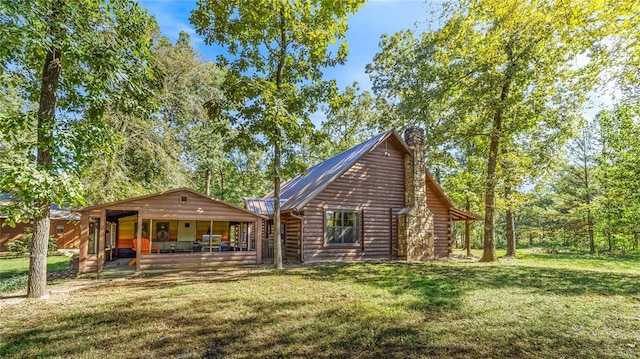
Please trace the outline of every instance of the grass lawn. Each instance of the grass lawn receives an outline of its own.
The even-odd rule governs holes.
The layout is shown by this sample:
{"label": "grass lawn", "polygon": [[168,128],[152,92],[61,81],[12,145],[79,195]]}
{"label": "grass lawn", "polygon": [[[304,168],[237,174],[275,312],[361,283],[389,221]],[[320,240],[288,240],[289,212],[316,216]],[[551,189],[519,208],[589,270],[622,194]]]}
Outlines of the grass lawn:
{"label": "grass lawn", "polygon": [[497,265],[454,261],[426,263],[374,263],[310,266],[282,270],[248,269],[149,273],[120,280],[97,282],[80,290],[52,297],[48,300],[6,305],[0,309],[0,357],[165,358],[271,358],[276,357],[331,358],[634,358],[640,357],[640,257],[635,258],[635,265],[616,270],[617,258],[609,257],[607,267],[585,268],[586,264],[573,267],[565,265],[566,259],[526,257]]}
{"label": "grass lawn", "polygon": [[[8,256],[6,254],[0,257],[0,293],[18,290],[26,287],[27,281],[27,275],[29,267],[29,256]],[[49,273],[66,270],[68,269],[71,258],[63,255],[47,257],[47,269]]]}

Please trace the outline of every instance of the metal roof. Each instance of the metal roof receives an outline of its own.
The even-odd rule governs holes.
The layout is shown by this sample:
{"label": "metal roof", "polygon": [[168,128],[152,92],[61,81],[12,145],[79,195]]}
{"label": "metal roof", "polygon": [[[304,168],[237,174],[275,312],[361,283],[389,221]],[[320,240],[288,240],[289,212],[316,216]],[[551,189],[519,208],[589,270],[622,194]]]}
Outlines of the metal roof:
{"label": "metal roof", "polygon": [[[300,174],[281,185],[281,211],[300,210],[310,201],[330,184],[343,174],[364,156],[390,137],[394,137],[407,153],[411,153],[410,149],[394,129],[390,129],[329,159],[315,165],[307,170],[304,174]],[[442,188],[435,180],[427,170],[425,186],[431,185],[437,194],[446,204],[451,211],[452,220],[477,220],[482,218],[469,212],[458,209],[444,192]],[[273,214],[273,191],[263,198],[245,198],[245,207],[252,212],[269,216]],[[401,211],[407,212],[409,208],[405,208]]]}
{"label": "metal roof", "polygon": [[[257,214],[266,215],[273,215],[274,211],[274,205],[273,207],[274,202],[273,198],[244,198],[245,204],[245,208]],[[281,206],[288,200],[281,198],[280,202]]]}
{"label": "metal roof", "polygon": [[[56,204],[52,204],[50,208],[50,213],[49,217],[53,220],[67,220],[71,221],[80,220],[80,215],[71,211],[70,209],[66,208],[59,208]],[[7,206],[11,203],[7,202],[0,202],[0,210],[2,206],[3,207]],[[7,216],[0,212],[0,218],[7,218]]]}
{"label": "metal roof", "polygon": [[[386,140],[390,136],[395,135],[407,152],[411,152],[395,130],[390,129],[333,157],[315,165],[307,170],[305,174],[300,174],[285,183],[281,186],[281,198],[288,198],[282,206],[281,210],[299,210],[307,203],[350,168],[366,154],[372,150],[378,145]],[[265,199],[272,198],[274,194],[270,193]]]}

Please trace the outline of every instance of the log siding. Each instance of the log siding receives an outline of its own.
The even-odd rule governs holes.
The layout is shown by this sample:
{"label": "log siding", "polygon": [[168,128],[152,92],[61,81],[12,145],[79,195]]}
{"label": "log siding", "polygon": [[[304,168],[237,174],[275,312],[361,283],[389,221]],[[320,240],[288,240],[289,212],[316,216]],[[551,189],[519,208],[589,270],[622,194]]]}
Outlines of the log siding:
{"label": "log siding", "polygon": [[150,254],[141,256],[140,263],[141,270],[154,269],[159,269],[177,267],[198,267],[221,266],[227,266],[253,264],[257,264],[257,258],[256,251],[251,251],[247,252],[232,252],[188,253],[156,254]]}
{"label": "log siding", "polygon": [[302,223],[300,219],[290,215],[283,216],[285,227],[285,249],[284,247],[285,254],[284,258],[288,259],[287,260],[299,262],[301,261],[301,245]]}
{"label": "log siding", "polygon": [[434,253],[436,257],[448,257],[452,250],[451,243],[451,235],[452,223],[447,203],[440,199],[431,185],[426,185],[427,205],[433,216],[435,240],[434,245]]}
{"label": "log siding", "polygon": [[[348,170],[328,186],[303,208],[305,223],[303,254],[305,262],[374,259],[390,259],[390,249],[397,240],[397,234],[390,225],[390,208],[404,208],[404,159],[405,151],[392,140],[388,139],[363,157]],[[358,211],[360,223],[359,228],[359,243],[354,245],[331,245],[325,243],[325,214],[327,210],[345,210]]]}

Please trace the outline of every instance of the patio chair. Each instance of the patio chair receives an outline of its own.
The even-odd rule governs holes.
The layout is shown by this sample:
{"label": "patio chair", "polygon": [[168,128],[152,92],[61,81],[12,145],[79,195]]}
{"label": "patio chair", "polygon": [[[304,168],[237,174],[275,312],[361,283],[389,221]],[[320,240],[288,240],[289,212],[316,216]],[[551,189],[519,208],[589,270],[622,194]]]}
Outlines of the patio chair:
{"label": "patio chair", "polygon": [[[160,247],[151,247],[150,239],[146,238],[142,238],[141,243],[141,254],[150,254],[154,251],[159,254],[161,249]],[[134,238],[132,248],[134,252],[137,252],[137,240],[135,239]],[[138,258],[134,258],[133,260],[129,262],[129,266],[130,266],[136,263],[137,259]]]}

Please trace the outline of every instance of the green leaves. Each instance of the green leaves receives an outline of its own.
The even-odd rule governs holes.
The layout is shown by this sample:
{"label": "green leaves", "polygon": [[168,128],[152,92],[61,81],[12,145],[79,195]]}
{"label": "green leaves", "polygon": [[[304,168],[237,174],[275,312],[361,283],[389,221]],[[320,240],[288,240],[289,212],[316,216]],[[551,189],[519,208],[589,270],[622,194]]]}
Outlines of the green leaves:
{"label": "green leaves", "polygon": [[[582,106],[608,64],[606,59],[614,56],[616,47],[607,43],[613,39],[623,40],[629,37],[630,29],[638,29],[637,22],[631,14],[640,11],[638,2],[626,1],[614,5],[612,1],[539,1],[456,0],[445,3],[442,17],[434,22],[431,30],[419,35],[406,31],[381,38],[381,51],[368,68],[377,94],[388,99],[392,103],[402,125],[418,122],[426,128],[428,157],[438,171],[458,178],[458,171],[471,171],[476,178],[485,177],[486,228],[492,227],[493,193],[503,188],[517,188],[528,180],[535,180],[550,173],[565,142],[574,135],[581,118]],[[477,197],[483,196],[472,183],[478,182],[454,180],[454,184],[467,186],[452,190],[465,192],[475,187]],[[512,197],[497,203],[512,208],[519,202]],[[490,228],[485,237],[492,237]]]}
{"label": "green leaves", "polygon": [[85,205],[82,195],[81,186],[78,179],[64,172],[54,173],[37,168],[33,162],[26,159],[13,158],[11,162],[0,162],[0,189],[11,189],[10,194],[17,201],[11,201],[8,206],[3,207],[3,212],[7,217],[7,222],[12,226],[20,222],[24,222],[26,218],[34,218],[41,217],[43,208],[34,207],[34,203],[49,201],[60,205],[73,204]]}
{"label": "green leaves", "polygon": [[[51,203],[77,205],[84,205],[79,175],[92,158],[88,155],[108,141],[101,118],[107,107],[129,113],[148,114],[153,108],[152,93],[154,89],[155,74],[148,69],[153,60],[151,46],[157,27],[153,18],[135,3],[123,0],[105,2],[89,0],[63,1],[16,1],[0,3],[0,64],[2,80],[0,95],[0,163],[0,192],[12,191],[14,197],[19,200],[11,209],[13,222],[41,216],[42,208],[31,208],[34,203]],[[61,69],[59,78],[43,78],[45,54],[61,54],[51,62]],[[38,121],[36,104],[39,100],[41,114]],[[43,97],[51,99],[43,106]],[[34,159],[38,148],[38,166]]]}
{"label": "green leaves", "polygon": [[331,1],[264,1],[247,4],[233,0],[219,1],[201,0],[190,19],[199,34],[204,36],[206,43],[223,45],[231,56],[221,56],[220,61],[231,66],[231,75],[227,80],[237,107],[230,110],[233,123],[240,131],[236,142],[246,148],[256,148],[275,145],[284,147],[285,151],[294,149],[296,144],[312,132],[310,115],[316,111],[318,104],[330,96],[331,85],[322,79],[322,68],[342,63],[347,53],[347,46],[343,40],[347,15],[357,10],[364,2],[359,0],[335,2]]}

